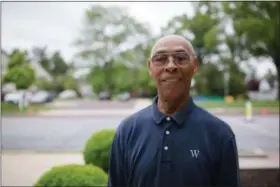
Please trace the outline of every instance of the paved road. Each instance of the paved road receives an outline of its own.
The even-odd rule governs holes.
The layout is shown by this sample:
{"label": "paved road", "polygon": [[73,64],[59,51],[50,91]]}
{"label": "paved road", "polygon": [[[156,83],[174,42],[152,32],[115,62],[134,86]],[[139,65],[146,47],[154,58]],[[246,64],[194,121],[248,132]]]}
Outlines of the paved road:
{"label": "paved road", "polygon": [[[8,149],[27,150],[44,150],[48,151],[63,150],[82,150],[85,142],[95,131],[106,128],[115,128],[123,118],[65,118],[30,118],[26,117],[20,118],[4,118],[2,120],[2,148],[8,150]],[[277,116],[261,117],[256,117],[252,123],[248,124],[245,122],[243,117],[226,117],[220,117],[230,124],[237,137],[238,148],[241,149],[251,150],[257,148],[259,148],[265,151],[274,152],[279,152],[279,120]]]}
{"label": "paved road", "polygon": [[72,109],[86,110],[91,109],[117,109],[121,108],[122,109],[133,108],[133,107],[135,104],[135,100],[131,100],[123,102],[115,100],[106,101],[92,100],[75,100],[71,101],[71,100],[69,101],[57,101],[52,104],[55,106],[57,107],[55,108]]}

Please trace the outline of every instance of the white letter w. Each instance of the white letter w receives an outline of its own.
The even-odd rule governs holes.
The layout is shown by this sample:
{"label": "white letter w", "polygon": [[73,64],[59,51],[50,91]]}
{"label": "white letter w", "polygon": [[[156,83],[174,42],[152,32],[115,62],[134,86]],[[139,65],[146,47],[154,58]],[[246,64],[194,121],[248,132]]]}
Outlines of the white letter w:
{"label": "white letter w", "polygon": [[197,158],[199,154],[199,150],[190,150],[191,153],[193,158],[195,158],[193,157]]}

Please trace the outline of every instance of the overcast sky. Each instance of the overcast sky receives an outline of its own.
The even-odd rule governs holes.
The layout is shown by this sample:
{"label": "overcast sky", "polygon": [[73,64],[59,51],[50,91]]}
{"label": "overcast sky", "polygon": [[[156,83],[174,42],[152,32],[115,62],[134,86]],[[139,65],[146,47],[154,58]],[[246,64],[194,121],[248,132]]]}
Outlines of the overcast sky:
{"label": "overcast sky", "polygon": [[[2,2],[2,49],[9,51],[14,48],[31,49],[32,46],[43,46],[47,45],[50,51],[56,50],[60,50],[63,56],[67,60],[71,60],[76,50],[71,44],[78,36],[81,28],[81,22],[84,15],[85,9],[96,2]],[[158,33],[160,28],[166,24],[168,20],[177,15],[184,13],[191,15],[193,14],[192,8],[189,2],[152,2],[133,2],[120,3],[122,2],[106,3],[103,2],[102,5],[117,4],[127,7],[129,13],[141,22],[149,23],[154,33]],[[269,67],[274,68],[274,66],[269,63],[258,64],[261,74]]]}

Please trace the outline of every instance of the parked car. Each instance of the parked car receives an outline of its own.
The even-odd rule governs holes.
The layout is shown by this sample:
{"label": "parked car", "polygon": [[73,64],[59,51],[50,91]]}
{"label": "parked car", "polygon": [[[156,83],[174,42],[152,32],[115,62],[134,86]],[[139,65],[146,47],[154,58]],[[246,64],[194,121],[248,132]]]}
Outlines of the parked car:
{"label": "parked car", "polygon": [[17,104],[18,104],[20,100],[21,100],[24,96],[26,100],[29,101],[30,101],[30,100],[32,97],[32,93],[25,91],[16,91],[9,93],[5,95],[4,100],[4,102],[8,103]]}
{"label": "parked car", "polygon": [[124,92],[124,93],[119,94],[118,99],[121,101],[126,101],[130,100],[131,96],[132,95],[128,92]]}
{"label": "parked car", "polygon": [[100,92],[99,96],[99,100],[111,100],[111,94],[109,92],[105,91],[101,92]]}
{"label": "parked car", "polygon": [[37,92],[36,92],[30,100],[31,103],[38,104],[42,104],[52,102],[55,98],[55,94],[52,92],[43,91],[39,91]]}
{"label": "parked car", "polygon": [[76,92],[77,91],[71,90],[66,90],[64,91],[59,94],[59,98],[62,99],[66,99],[77,98],[78,96]]}

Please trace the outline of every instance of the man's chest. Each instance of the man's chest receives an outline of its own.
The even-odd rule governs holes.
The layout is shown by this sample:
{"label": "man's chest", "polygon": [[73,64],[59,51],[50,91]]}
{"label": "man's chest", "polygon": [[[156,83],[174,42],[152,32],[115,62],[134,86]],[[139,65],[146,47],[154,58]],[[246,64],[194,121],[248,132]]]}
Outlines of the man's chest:
{"label": "man's chest", "polygon": [[[201,132],[200,134],[195,130],[189,132],[183,129],[179,129],[173,126],[166,126],[165,128],[156,130],[151,133],[148,132],[141,136],[130,142],[129,149],[126,156],[126,162],[127,168],[130,174],[130,178],[134,180],[146,181],[150,180],[155,181],[156,179],[161,181],[176,183],[188,185],[192,184],[195,185],[197,181],[201,180],[210,182],[212,173],[215,168],[215,157],[213,154],[213,148],[211,151],[211,143]],[[138,176],[141,176],[140,180]],[[153,183],[152,185],[157,185]]]}

